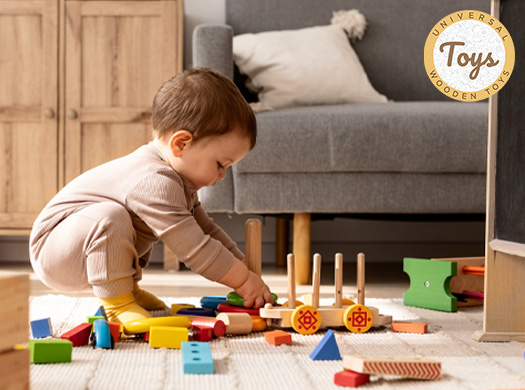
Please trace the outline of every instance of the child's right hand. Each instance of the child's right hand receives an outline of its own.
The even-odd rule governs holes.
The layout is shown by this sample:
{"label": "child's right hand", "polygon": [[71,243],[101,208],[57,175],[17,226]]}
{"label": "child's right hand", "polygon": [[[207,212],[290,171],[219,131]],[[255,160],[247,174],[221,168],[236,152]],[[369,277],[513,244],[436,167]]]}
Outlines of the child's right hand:
{"label": "child's right hand", "polygon": [[248,277],[242,285],[235,289],[235,292],[241,296],[244,300],[244,306],[248,308],[258,308],[262,307],[267,303],[273,303],[273,298],[269,288],[260,277],[256,274],[248,270]]}

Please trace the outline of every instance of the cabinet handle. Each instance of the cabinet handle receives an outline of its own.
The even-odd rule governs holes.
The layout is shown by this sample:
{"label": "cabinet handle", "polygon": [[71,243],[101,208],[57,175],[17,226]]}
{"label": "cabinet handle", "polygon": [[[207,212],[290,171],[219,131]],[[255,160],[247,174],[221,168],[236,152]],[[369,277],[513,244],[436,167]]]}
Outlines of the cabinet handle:
{"label": "cabinet handle", "polygon": [[44,116],[48,118],[53,118],[55,114],[53,109],[51,108],[46,108],[44,111]]}
{"label": "cabinet handle", "polygon": [[77,110],[71,109],[67,111],[67,117],[71,119],[76,119],[78,116],[77,112],[75,111]]}

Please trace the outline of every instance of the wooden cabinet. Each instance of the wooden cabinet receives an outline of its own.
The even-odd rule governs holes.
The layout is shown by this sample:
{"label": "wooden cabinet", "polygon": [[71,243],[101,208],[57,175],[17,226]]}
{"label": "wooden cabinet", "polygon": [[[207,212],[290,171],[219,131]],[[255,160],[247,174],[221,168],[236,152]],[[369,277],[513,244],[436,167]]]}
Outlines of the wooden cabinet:
{"label": "wooden cabinet", "polygon": [[0,0],[0,118],[0,147],[4,152],[0,157],[0,229],[11,231],[30,229],[34,219],[50,198],[66,183],[81,173],[97,165],[128,153],[151,139],[150,119],[153,96],[163,82],[182,70],[182,0],[107,1],[103,0],[70,1],[66,0]]}

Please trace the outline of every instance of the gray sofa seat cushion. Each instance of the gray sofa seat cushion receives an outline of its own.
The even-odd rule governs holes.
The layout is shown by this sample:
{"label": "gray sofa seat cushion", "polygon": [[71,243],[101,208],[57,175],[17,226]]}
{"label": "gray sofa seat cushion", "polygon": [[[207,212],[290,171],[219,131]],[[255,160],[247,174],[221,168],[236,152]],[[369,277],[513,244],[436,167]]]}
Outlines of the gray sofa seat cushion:
{"label": "gray sofa seat cushion", "polygon": [[258,127],[257,147],[234,167],[235,174],[250,173],[395,172],[426,173],[484,173],[486,169],[486,153],[488,105],[484,103],[430,102],[398,102],[382,104],[360,104],[304,107],[265,112],[257,115]]}

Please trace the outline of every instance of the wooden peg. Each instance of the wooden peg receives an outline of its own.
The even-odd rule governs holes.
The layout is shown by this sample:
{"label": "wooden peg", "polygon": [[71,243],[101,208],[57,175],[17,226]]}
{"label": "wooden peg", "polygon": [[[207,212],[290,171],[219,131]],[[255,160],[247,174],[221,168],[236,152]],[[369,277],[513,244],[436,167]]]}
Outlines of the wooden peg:
{"label": "wooden peg", "polygon": [[335,308],[342,308],[342,304],[343,272],[342,268],[343,266],[343,256],[340,252],[335,255]]}
{"label": "wooden peg", "polygon": [[262,255],[262,225],[259,219],[252,218],[247,220],[245,224],[245,254],[246,264],[249,270],[260,276],[261,275]]}
{"label": "wooden peg", "polygon": [[321,255],[317,253],[314,256],[314,264],[313,285],[313,292],[312,305],[316,308],[320,307],[319,306],[320,280],[321,274]]}
{"label": "wooden peg", "polygon": [[295,258],[294,254],[288,254],[287,259],[287,265],[288,287],[288,307],[293,310],[296,306],[296,296],[295,273]]}
{"label": "wooden peg", "polygon": [[365,256],[363,253],[359,253],[357,263],[357,286],[358,304],[363,305],[365,304]]}

